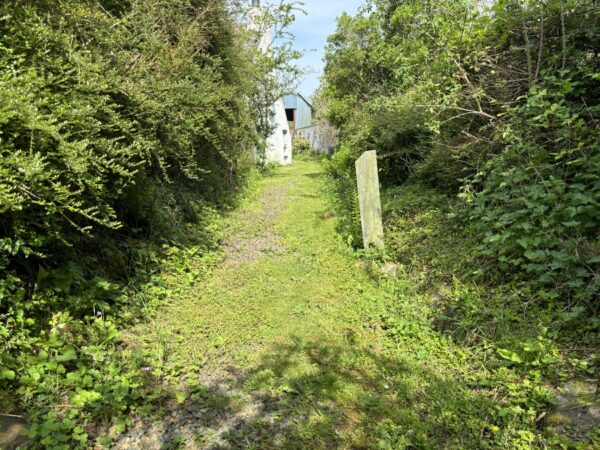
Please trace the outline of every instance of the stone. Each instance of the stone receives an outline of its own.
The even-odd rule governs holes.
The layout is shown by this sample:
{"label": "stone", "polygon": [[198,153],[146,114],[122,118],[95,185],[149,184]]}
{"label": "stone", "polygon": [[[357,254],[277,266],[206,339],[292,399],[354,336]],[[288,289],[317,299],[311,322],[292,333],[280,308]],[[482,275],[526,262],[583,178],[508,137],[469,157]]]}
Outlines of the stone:
{"label": "stone", "polygon": [[558,404],[550,413],[546,419],[547,426],[557,434],[562,435],[566,435],[577,441],[586,441],[586,434],[600,426],[600,398],[598,394],[598,380],[591,380],[578,379],[568,381],[563,387],[557,397]]}
{"label": "stone", "polygon": [[384,249],[384,237],[378,171],[376,151],[366,151],[355,163],[356,170],[363,239],[364,248],[367,249],[374,247]]}
{"label": "stone", "polygon": [[381,273],[388,276],[392,278],[396,278],[398,274],[398,265],[391,262],[386,262],[381,269]]}
{"label": "stone", "polygon": [[27,423],[23,417],[0,414],[0,449],[7,450],[13,450],[21,448],[26,448],[27,444],[27,439],[21,435],[22,431],[27,428]]}

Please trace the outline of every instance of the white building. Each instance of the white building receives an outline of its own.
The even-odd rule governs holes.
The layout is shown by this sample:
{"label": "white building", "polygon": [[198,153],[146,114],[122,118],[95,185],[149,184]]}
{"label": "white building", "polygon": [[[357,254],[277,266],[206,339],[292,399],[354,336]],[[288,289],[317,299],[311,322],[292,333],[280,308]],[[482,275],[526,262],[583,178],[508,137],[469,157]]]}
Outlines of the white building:
{"label": "white building", "polygon": [[[275,128],[272,134],[267,140],[267,146],[265,154],[266,161],[270,163],[278,163],[284,165],[292,164],[292,138],[287,119],[283,98],[276,101],[272,106],[272,126]],[[271,24],[266,22],[264,13],[260,6],[260,0],[252,0],[252,7],[248,13],[249,26],[254,30],[261,34],[258,45],[261,52],[268,53],[273,43],[273,34]]]}

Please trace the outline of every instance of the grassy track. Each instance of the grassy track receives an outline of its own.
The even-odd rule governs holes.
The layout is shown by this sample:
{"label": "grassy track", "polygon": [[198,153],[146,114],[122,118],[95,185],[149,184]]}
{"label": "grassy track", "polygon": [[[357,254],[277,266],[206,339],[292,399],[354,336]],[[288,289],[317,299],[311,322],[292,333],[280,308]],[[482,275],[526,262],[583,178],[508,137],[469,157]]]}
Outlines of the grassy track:
{"label": "grassy track", "polygon": [[[169,383],[182,390],[180,404],[165,405],[166,413],[159,421],[139,420],[128,434],[122,436],[117,447],[182,448],[402,448],[406,445],[460,447],[462,420],[460,414],[473,414],[483,401],[466,394],[451,381],[450,365],[459,364],[463,357],[447,343],[427,334],[429,326],[420,322],[418,308],[409,301],[402,303],[401,283],[371,280],[357,265],[355,259],[335,231],[335,223],[321,194],[320,166],[316,162],[298,161],[293,167],[283,168],[261,182],[258,195],[225,220],[225,260],[206,280],[185,284],[185,272],[169,280],[178,294],[170,306],[163,308],[154,320],[129,331],[131,345],[156,356],[156,363],[170,369]],[[392,342],[384,322],[392,303],[396,314],[404,318],[401,333],[412,346],[407,350]]]}

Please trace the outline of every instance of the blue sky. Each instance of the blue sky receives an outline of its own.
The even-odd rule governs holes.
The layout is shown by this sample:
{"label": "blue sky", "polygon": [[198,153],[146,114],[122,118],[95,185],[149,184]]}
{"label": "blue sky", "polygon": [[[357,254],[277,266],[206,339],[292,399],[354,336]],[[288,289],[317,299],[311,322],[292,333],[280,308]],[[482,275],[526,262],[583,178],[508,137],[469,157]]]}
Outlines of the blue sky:
{"label": "blue sky", "polygon": [[310,74],[300,83],[299,92],[309,100],[319,84],[319,77],[322,73],[324,65],[323,58],[327,37],[335,31],[336,25],[336,18],[345,11],[351,14],[356,13],[363,0],[302,0],[305,4],[304,8],[308,14],[304,15],[299,14],[295,23],[290,27],[290,31],[296,36],[295,47],[300,50],[308,50],[307,54],[299,63],[302,67],[314,69],[315,73]]}

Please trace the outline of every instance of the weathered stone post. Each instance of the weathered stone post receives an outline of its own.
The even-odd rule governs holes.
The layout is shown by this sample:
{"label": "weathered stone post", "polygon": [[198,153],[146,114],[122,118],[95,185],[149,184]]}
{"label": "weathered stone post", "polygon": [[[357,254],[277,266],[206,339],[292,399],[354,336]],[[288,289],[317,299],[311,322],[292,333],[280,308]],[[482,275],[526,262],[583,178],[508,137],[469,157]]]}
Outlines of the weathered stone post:
{"label": "weathered stone post", "polygon": [[378,172],[376,151],[366,151],[355,163],[356,169],[363,239],[364,248],[368,249],[372,246],[383,249],[384,245],[384,237]]}

